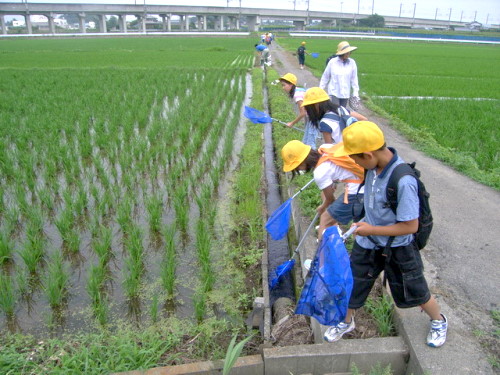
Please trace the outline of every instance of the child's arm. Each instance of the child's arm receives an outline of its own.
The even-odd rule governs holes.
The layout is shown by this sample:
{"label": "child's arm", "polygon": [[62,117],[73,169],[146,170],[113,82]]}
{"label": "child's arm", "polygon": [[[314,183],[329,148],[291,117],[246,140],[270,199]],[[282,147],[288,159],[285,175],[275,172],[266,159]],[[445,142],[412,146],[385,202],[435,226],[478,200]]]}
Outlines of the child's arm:
{"label": "child's arm", "polygon": [[317,208],[317,212],[321,215],[334,201],[335,184],[333,184],[322,190],[321,196],[323,201],[321,205]]}
{"label": "child's arm", "polygon": [[354,111],[352,111],[350,112],[350,116],[351,116],[355,118],[359,121],[367,121],[368,119],[366,117],[359,113]]}
{"label": "child's arm", "polygon": [[363,236],[375,235],[380,236],[398,236],[416,233],[418,229],[418,218],[413,220],[407,221],[399,222],[395,224],[386,226],[377,226],[371,225],[365,222],[359,222],[353,224],[357,226],[357,230],[353,233]]}
{"label": "child's arm", "polygon": [[333,139],[332,134],[327,132],[322,132],[325,144],[333,144],[335,143]]}
{"label": "child's arm", "polygon": [[307,113],[304,107],[301,107],[301,105],[303,101],[301,100],[300,99],[297,103],[297,104],[299,108],[299,115],[292,121],[288,123],[287,122],[287,126],[291,127],[297,123],[305,117]]}

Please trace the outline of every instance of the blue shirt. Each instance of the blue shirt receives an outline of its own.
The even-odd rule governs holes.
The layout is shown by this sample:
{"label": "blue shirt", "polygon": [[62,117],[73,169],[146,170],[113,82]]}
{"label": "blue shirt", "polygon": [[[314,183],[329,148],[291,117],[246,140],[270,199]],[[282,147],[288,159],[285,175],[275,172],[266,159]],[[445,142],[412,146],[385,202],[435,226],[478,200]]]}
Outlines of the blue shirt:
{"label": "blue shirt", "polygon": [[[412,176],[407,175],[401,178],[398,184],[398,204],[396,215],[387,204],[386,190],[389,179],[395,167],[405,162],[397,154],[396,149],[388,148],[394,154],[391,160],[379,175],[376,174],[376,169],[368,170],[366,175],[365,182],[364,204],[365,210],[365,221],[371,225],[382,226],[392,225],[398,222],[409,221],[419,218],[419,210],[418,187],[416,179]],[[413,233],[408,235],[396,236],[391,247],[404,246],[410,244],[414,238]],[[373,249],[377,246],[365,236],[356,236],[356,242],[362,247],[368,249]],[[384,247],[390,236],[370,236],[379,246]]]}
{"label": "blue shirt", "polygon": [[261,44],[262,45],[258,45],[256,48],[255,46],[256,50],[261,51],[265,50],[266,49],[268,48],[266,46]]}

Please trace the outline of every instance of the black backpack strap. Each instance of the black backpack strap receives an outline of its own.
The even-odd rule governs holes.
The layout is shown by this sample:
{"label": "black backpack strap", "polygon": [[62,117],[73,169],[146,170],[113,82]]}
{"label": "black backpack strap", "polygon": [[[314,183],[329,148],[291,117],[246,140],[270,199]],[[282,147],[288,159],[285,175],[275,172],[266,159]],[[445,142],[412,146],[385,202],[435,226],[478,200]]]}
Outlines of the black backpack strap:
{"label": "black backpack strap", "polygon": [[414,176],[418,180],[419,176],[417,172],[414,168],[416,162],[410,163],[412,164],[403,163],[396,166],[393,170],[389,179],[386,190],[387,205],[391,208],[395,215],[396,214],[398,203],[397,199],[398,193],[398,185],[399,181],[403,176],[410,175]]}
{"label": "black backpack strap", "polygon": [[[418,181],[419,174],[415,168],[415,162],[411,163],[412,164],[404,163],[400,164],[395,167],[392,172],[387,185],[386,191],[387,205],[396,215],[397,212],[398,200],[398,185],[399,181],[403,176],[410,175],[414,176]],[[395,238],[394,236],[390,236],[387,242],[386,248],[390,248]]]}

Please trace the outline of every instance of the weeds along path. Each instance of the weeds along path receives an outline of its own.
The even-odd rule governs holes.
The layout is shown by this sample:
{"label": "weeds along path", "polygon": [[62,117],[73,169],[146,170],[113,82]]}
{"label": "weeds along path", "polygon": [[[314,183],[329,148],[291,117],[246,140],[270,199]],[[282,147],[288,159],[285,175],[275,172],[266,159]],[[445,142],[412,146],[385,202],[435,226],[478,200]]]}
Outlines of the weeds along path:
{"label": "weeds along path", "polygon": [[[424,252],[428,273],[430,269],[429,283],[434,294],[448,305],[451,311],[443,311],[451,316],[450,321],[451,330],[450,345],[460,345],[458,341],[454,343],[454,330],[460,330],[460,337],[469,337],[476,341],[482,340],[473,334],[480,331],[491,336],[495,329],[491,312],[500,310],[500,273],[497,268],[500,263],[500,238],[498,229],[500,221],[500,192],[476,182],[434,159],[413,148],[411,143],[398,133],[390,126],[389,121],[363,106],[359,111],[381,127],[385,134],[388,145],[394,146],[407,162],[417,161],[417,167],[422,171],[422,179],[431,195],[431,202],[435,224],[429,244]],[[271,51],[274,67],[280,75],[290,72],[298,76],[298,85],[308,87],[319,86],[319,79],[306,69],[301,71],[296,57],[285,51],[278,44],[272,44]],[[498,349],[498,340],[490,340],[486,344],[487,349],[494,351]],[[453,321],[457,317],[463,324]]]}

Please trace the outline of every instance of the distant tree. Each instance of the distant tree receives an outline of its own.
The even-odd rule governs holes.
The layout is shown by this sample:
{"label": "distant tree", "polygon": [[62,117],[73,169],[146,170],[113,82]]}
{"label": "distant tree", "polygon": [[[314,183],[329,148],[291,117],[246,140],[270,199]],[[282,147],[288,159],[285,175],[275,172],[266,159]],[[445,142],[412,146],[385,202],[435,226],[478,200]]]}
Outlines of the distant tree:
{"label": "distant tree", "polygon": [[118,28],[118,18],[115,16],[111,16],[109,20],[108,19],[106,23],[107,25],[107,30],[114,30]]}
{"label": "distant tree", "polygon": [[360,19],[358,21],[359,26],[369,27],[378,28],[383,28],[385,24],[385,20],[384,17],[377,14],[375,14],[366,18]]}
{"label": "distant tree", "polygon": [[79,19],[78,15],[74,13],[69,13],[71,14],[62,14],[64,15],[60,16],[66,20],[68,24],[73,25],[73,24],[77,24],[79,23]]}

